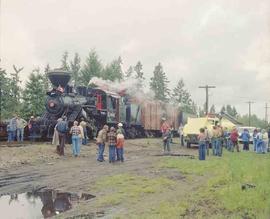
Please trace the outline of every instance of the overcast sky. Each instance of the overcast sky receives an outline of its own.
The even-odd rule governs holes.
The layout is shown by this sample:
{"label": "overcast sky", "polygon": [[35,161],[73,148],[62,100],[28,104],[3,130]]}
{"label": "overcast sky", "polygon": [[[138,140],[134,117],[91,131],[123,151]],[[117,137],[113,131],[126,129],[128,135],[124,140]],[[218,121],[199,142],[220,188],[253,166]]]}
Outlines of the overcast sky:
{"label": "overcast sky", "polygon": [[266,101],[270,102],[270,0],[262,0],[162,0],[64,0],[1,0],[1,66],[11,71],[12,64],[25,68],[21,76],[25,79],[31,70],[38,66],[42,68],[48,63],[53,67],[59,67],[62,54],[66,50],[71,54],[77,51],[84,60],[91,48],[95,48],[103,62],[107,63],[120,55],[123,60],[124,69],[140,60],[147,79],[151,77],[155,65],[160,61],[171,82],[171,87],[175,86],[178,79],[183,78],[193,98],[198,105],[202,105],[205,100],[205,91],[197,87],[201,85],[215,85],[216,89],[210,90],[210,104],[215,104],[219,110],[223,104],[232,104],[243,114],[248,112],[248,106],[246,102],[250,100],[256,102],[252,107],[253,112],[264,118],[264,107]]}

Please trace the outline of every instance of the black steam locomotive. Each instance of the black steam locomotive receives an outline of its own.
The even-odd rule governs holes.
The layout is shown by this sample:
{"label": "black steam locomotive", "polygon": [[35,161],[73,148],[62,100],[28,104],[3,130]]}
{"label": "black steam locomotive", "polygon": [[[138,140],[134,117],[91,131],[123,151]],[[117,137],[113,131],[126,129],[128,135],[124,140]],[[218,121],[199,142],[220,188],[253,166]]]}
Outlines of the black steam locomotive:
{"label": "black steam locomotive", "polygon": [[131,104],[126,95],[120,96],[119,94],[101,89],[79,86],[75,88],[68,84],[71,74],[68,72],[56,70],[48,73],[48,76],[53,86],[53,89],[47,93],[47,99],[45,105],[46,111],[38,121],[39,127],[39,134],[41,138],[51,138],[58,118],[65,116],[66,117],[70,127],[75,120],[79,121],[83,118],[87,123],[87,132],[89,138],[93,138],[101,127],[105,124],[112,126],[116,126],[117,123],[122,122],[126,131],[126,135],[131,138],[142,137],[144,133],[141,122],[141,109],[139,104]]}

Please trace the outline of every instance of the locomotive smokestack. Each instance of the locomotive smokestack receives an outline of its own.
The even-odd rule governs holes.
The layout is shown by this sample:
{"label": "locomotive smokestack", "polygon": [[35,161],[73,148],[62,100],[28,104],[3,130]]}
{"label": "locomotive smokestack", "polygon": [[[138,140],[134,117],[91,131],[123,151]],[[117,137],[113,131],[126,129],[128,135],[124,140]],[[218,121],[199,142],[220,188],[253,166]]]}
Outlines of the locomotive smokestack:
{"label": "locomotive smokestack", "polygon": [[66,71],[60,70],[51,70],[53,71],[49,71],[47,74],[50,81],[53,85],[54,87],[58,87],[59,85],[64,88],[65,88],[68,83],[69,82],[71,77],[71,73]]}

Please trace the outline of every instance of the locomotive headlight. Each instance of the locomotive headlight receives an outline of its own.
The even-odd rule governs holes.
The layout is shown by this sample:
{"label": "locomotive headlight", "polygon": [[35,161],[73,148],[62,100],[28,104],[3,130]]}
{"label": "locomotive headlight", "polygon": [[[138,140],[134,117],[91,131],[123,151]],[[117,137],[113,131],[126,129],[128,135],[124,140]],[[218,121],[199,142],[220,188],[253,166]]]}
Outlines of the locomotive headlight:
{"label": "locomotive headlight", "polygon": [[51,101],[50,101],[48,105],[49,105],[50,108],[53,108],[55,105],[55,103]]}

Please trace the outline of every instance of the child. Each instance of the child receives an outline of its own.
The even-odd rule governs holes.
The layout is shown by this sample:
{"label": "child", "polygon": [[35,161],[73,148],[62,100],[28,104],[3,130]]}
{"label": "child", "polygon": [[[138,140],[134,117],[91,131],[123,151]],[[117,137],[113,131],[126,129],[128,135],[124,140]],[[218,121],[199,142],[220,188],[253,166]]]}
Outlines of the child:
{"label": "child", "polygon": [[115,162],[115,158],[116,144],[116,134],[115,129],[116,128],[112,127],[111,126],[110,131],[108,134],[109,151],[109,163],[111,163]]}
{"label": "child", "polygon": [[124,147],[124,135],[122,133],[118,133],[117,136],[116,148],[117,156],[117,161],[119,161],[123,162],[124,160],[123,153],[124,155],[123,145]]}
{"label": "child", "polygon": [[205,160],[206,148],[206,138],[205,129],[203,128],[200,129],[200,134],[198,135],[199,145],[199,160]]}

